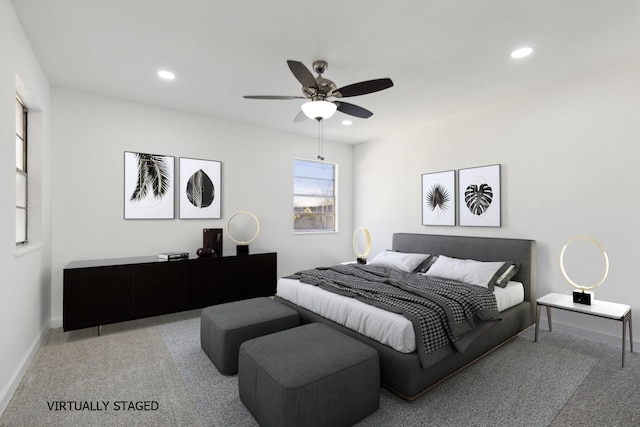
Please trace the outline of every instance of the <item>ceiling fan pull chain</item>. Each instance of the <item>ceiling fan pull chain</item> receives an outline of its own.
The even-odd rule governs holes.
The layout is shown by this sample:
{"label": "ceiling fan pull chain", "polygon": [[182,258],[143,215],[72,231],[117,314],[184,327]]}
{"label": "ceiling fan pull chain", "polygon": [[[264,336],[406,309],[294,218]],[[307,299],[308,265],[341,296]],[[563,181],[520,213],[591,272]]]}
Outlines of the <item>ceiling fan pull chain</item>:
{"label": "ceiling fan pull chain", "polygon": [[318,120],[319,124],[318,139],[318,149],[319,153],[317,157],[320,160],[324,161],[323,150],[323,120]]}

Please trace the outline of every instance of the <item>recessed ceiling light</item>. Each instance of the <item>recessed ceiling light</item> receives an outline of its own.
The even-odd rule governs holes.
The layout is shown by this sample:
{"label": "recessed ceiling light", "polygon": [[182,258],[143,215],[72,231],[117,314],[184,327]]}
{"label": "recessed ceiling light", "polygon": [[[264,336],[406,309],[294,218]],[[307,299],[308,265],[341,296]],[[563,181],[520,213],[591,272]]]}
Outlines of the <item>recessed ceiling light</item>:
{"label": "recessed ceiling light", "polygon": [[526,57],[532,54],[534,50],[533,47],[528,46],[526,47],[518,48],[511,53],[511,57],[515,59],[518,59]]}
{"label": "recessed ceiling light", "polygon": [[166,70],[161,70],[159,71],[158,71],[157,75],[163,79],[168,80],[174,80],[176,75],[171,72]]}
{"label": "recessed ceiling light", "polygon": [[353,121],[351,120],[346,119],[341,122],[341,123],[346,126],[348,126],[352,125]]}

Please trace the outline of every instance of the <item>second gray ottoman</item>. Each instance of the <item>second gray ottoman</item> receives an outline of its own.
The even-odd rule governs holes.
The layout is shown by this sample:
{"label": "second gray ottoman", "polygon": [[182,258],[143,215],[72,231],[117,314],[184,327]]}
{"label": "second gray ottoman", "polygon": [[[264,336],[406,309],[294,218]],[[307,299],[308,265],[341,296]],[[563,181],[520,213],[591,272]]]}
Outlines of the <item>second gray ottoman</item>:
{"label": "second gray ottoman", "polygon": [[374,349],[353,338],[322,324],[313,323],[247,341],[240,347],[238,381],[240,399],[262,427],[272,427],[325,426],[329,427],[348,426],[374,412],[379,406],[380,387],[378,354]]}
{"label": "second gray ottoman", "polygon": [[239,347],[244,341],[297,326],[299,325],[298,315],[296,311],[269,298],[260,297],[251,299],[216,305],[203,309],[201,315],[201,347],[221,373],[227,375],[235,374],[238,370],[238,361]]}

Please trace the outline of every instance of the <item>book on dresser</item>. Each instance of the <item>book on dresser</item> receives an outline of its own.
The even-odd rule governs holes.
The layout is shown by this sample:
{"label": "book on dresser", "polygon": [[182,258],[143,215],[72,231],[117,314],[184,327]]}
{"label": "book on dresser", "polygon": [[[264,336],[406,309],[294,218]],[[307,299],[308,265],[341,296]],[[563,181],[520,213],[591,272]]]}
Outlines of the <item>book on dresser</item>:
{"label": "book on dresser", "polygon": [[189,257],[189,254],[186,252],[167,252],[163,253],[159,253],[157,258],[164,260],[168,260],[185,259]]}

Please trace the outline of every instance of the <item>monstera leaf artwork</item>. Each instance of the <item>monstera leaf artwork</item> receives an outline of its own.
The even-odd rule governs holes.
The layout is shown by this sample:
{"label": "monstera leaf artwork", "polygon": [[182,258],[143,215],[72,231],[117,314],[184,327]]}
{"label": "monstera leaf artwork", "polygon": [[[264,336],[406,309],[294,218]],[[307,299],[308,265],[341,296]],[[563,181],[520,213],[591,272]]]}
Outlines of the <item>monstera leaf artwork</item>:
{"label": "monstera leaf artwork", "polygon": [[221,163],[217,161],[184,158],[180,158],[180,170],[179,174],[180,178],[180,199],[179,203],[180,207],[180,219],[201,218],[221,218],[221,177]]}
{"label": "monstera leaf artwork", "polygon": [[201,169],[198,169],[188,180],[186,188],[186,195],[189,202],[194,206],[198,208],[205,208],[211,205],[215,198],[215,188],[213,182],[205,172]]}
{"label": "monstera leaf artwork", "polygon": [[500,164],[459,170],[459,187],[460,225],[467,226],[500,226],[501,217],[500,198]]}
{"label": "monstera leaf artwork", "polygon": [[481,185],[472,184],[467,187],[465,191],[465,203],[471,213],[478,216],[482,215],[487,211],[491,204],[493,199],[493,192],[491,187],[487,184],[479,184]]}

